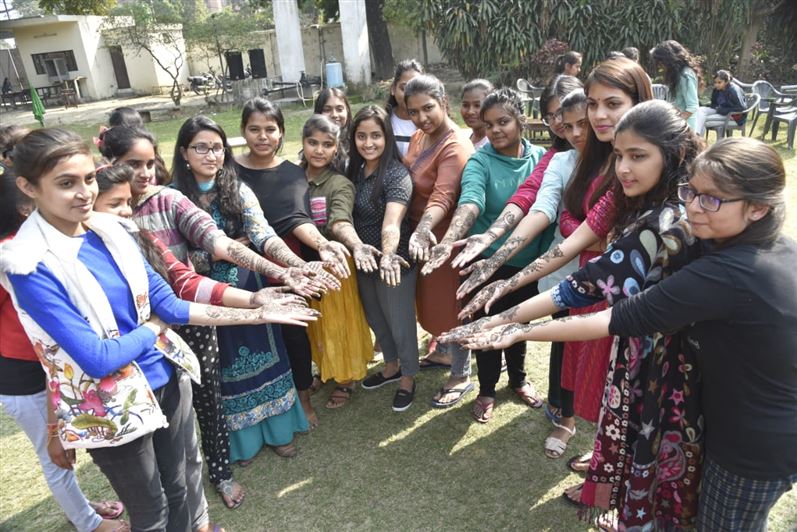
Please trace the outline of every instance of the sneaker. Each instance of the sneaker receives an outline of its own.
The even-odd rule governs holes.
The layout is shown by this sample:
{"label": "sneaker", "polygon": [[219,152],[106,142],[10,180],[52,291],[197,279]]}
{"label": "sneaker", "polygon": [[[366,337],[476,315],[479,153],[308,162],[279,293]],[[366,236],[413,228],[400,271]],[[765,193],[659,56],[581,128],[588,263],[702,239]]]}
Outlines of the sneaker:
{"label": "sneaker", "polygon": [[413,386],[411,391],[407,391],[402,389],[398,389],[394,397],[392,409],[397,412],[402,412],[408,409],[412,405],[415,393],[417,383],[413,382]]}
{"label": "sneaker", "polygon": [[368,390],[378,388],[392,382],[397,381],[402,377],[400,368],[395,374],[386,378],[382,372],[378,372],[371,375],[364,379],[361,384],[361,388]]}

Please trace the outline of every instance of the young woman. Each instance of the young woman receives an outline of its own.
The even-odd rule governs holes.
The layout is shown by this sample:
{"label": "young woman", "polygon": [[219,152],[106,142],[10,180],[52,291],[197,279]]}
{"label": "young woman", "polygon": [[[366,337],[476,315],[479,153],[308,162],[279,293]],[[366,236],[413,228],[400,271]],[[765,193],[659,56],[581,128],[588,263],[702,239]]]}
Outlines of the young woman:
{"label": "young woman", "polygon": [[[351,273],[347,262],[348,252],[343,245],[335,241],[330,241],[319,232],[310,215],[307,200],[309,186],[303,170],[298,166],[279,157],[285,131],[285,124],[281,110],[271,102],[262,98],[256,98],[246,102],[242,111],[241,131],[247,143],[248,152],[237,157],[235,168],[240,179],[250,187],[259,201],[262,209],[278,236],[284,240],[295,253],[302,255],[301,248],[305,246],[316,252],[338,278],[347,278]],[[318,425],[318,419],[310,401],[310,397],[314,384],[311,347],[305,328],[283,327],[283,334],[294,378],[305,413],[312,428]]]}
{"label": "young woman", "polygon": [[[47,418],[46,375],[22,326],[9,294],[4,288],[0,287],[0,401],[6,414],[10,416],[24,432],[34,447],[46,481],[54,498],[69,520],[79,532],[128,530],[123,521],[118,520],[125,508],[120,502],[114,501],[96,503],[88,501],[80,489],[71,462],[62,459],[65,455],[59,438],[47,438]],[[34,207],[16,186],[16,175],[0,162],[0,243],[11,239]]]}
{"label": "young woman", "polygon": [[[731,83],[732,77],[728,70],[718,70],[713,79],[714,88],[711,95],[711,101],[709,106],[700,106],[696,112],[695,131],[698,135],[704,134],[706,125],[724,124],[728,114],[739,113],[745,109],[743,95],[738,87]],[[740,125],[745,122],[747,116],[739,114],[731,117]]]}
{"label": "young woman", "polygon": [[[682,335],[657,334],[637,337],[621,337],[614,342],[591,464],[581,496],[581,502],[598,510],[618,509],[621,524],[626,528],[689,527],[694,525],[703,441],[703,421],[700,406],[700,374]],[[606,252],[560,283],[557,287],[517,306],[496,317],[485,318],[472,325],[472,330],[482,331],[510,321],[524,323],[562,308],[584,306],[603,299],[612,305],[658,283],[696,257],[698,249],[681,205],[677,203],[678,184],[686,179],[688,166],[697,154],[702,144],[671,104],[656,100],[636,105],[617,123],[614,143],[616,182],[612,185],[618,195],[617,222],[613,229],[614,239]],[[513,334],[509,326],[464,340],[467,346],[481,348],[503,343],[483,339]]]}
{"label": "young woman", "polygon": [[[152,233],[168,246],[180,262],[189,263],[189,246],[201,249],[219,258],[279,279],[302,295],[318,294],[323,287],[317,279],[308,277],[316,274],[295,267],[281,268],[267,261],[221,231],[210,216],[176,189],[150,185],[156,171],[157,146],[154,137],[147,131],[115,126],[106,132],[102,148],[102,154],[115,163],[125,163],[133,168],[135,176],[130,186],[134,197],[133,219],[140,227]],[[229,439],[222,409],[217,339],[215,328],[189,325],[181,327],[181,333],[201,361],[202,385],[194,385],[194,405],[200,425],[203,451],[208,466],[210,482],[214,485],[229,508],[236,508],[242,503],[245,493],[243,487],[233,480],[229,457]]]}
{"label": "young woman", "polygon": [[575,51],[569,51],[557,57],[554,64],[554,75],[560,75],[562,74],[570,76],[577,77],[581,70],[582,60],[582,54]]}
{"label": "young woman", "polygon": [[374,389],[399,380],[399,388],[395,394],[392,407],[394,411],[406,411],[414,401],[415,377],[419,369],[415,306],[415,290],[417,267],[409,265],[409,221],[405,215],[412,196],[412,184],[408,171],[401,162],[387,113],[380,108],[370,105],[359,110],[353,121],[350,145],[356,148],[351,157],[348,176],[355,186],[355,195],[353,215],[356,233],[363,245],[354,250],[357,263],[357,280],[364,311],[369,324],[382,348],[385,362],[384,369],[367,377],[362,383],[363,390]]}
{"label": "young woman", "polygon": [[481,104],[487,95],[494,90],[492,83],[484,79],[475,79],[465,84],[462,90],[460,113],[463,120],[470,129],[470,139],[475,149],[478,150],[489,142],[486,135],[485,126],[481,119]]}
{"label": "young woman", "polygon": [[620,336],[656,335],[658,331],[683,330],[687,349],[695,355],[702,374],[702,403],[707,431],[697,526],[698,530],[765,530],[768,511],[797,480],[797,460],[790,451],[797,445],[797,404],[791,399],[797,392],[797,379],[794,371],[797,349],[797,307],[792,296],[797,290],[797,283],[792,266],[797,258],[797,244],[780,232],[786,215],[784,164],[778,154],[767,145],[745,137],[721,140],[699,156],[693,164],[690,181],[678,190],[695,237],[703,239],[704,255],[639,295],[617,302],[611,309],[565,323],[560,321],[524,326],[517,340],[584,339],[614,334]]}
{"label": "young woman", "polygon": [[696,75],[697,63],[688,50],[678,42],[673,40],[666,40],[654,47],[650,52],[653,69],[661,74],[664,82],[670,89],[670,99],[681,112],[684,118],[692,129],[696,129],[697,117],[696,113],[699,106],[698,79]]}
{"label": "young woman", "polygon": [[[457,245],[464,244],[464,249],[452,260],[452,266],[456,268],[464,267],[519,224],[534,203],[545,172],[552,159],[557,153],[570,150],[571,146],[565,137],[560,104],[563,98],[575,90],[584,87],[576,77],[561,75],[557,75],[544,89],[540,98],[540,104],[545,113],[542,121],[548,125],[552,141],[552,147],[545,152],[530,174],[507,202],[505,207],[497,219],[484,233],[472,235]],[[459,288],[457,297],[461,299],[476,286],[483,283],[495,271],[468,280]],[[511,236],[519,236],[514,232]],[[471,281],[479,281],[474,285]]]}
{"label": "young woman", "polygon": [[[270,446],[280,457],[295,457],[294,434],[308,430],[307,420],[300,406],[280,327],[256,325],[245,327],[218,327],[217,333],[220,356],[221,388],[225,420],[230,434],[230,460],[248,466],[264,445]],[[294,255],[268,224],[252,190],[237,179],[232,153],[224,131],[212,119],[199,115],[185,121],[177,135],[173,160],[173,185],[210,214],[216,224],[231,238],[247,240],[251,246],[273,260],[302,267],[305,263]],[[268,282],[248,269],[207,256],[195,263],[207,264],[210,278],[253,292],[262,289]]]}
{"label": "young woman", "polygon": [[390,118],[391,126],[395,136],[400,156],[405,157],[409,147],[410,139],[417,127],[411,119],[407,110],[404,94],[404,90],[408,82],[415,77],[424,74],[424,70],[421,64],[415,59],[401,61],[397,64],[390,90],[390,95],[386,104],[385,108]]}
{"label": "young woman", "polygon": [[181,339],[168,328],[167,322],[218,325],[275,321],[285,309],[266,306],[253,310],[228,309],[181,301],[143,259],[126,223],[115,217],[91,211],[97,192],[94,166],[88,147],[76,134],[60,129],[39,129],[27,136],[14,148],[18,187],[38,205],[12,241],[3,245],[2,272],[8,282],[23,325],[47,371],[55,421],[50,435],[60,438],[65,449],[86,448],[127,507],[133,530],[188,530],[192,526],[186,496],[186,433],[195,430],[190,418],[191,390],[188,377],[199,379],[199,361]]}
{"label": "young woman", "polygon": [[339,174],[345,174],[348,164],[350,150],[349,141],[349,129],[352,119],[351,108],[346,94],[342,89],[333,87],[322,90],[315,102],[314,114],[321,114],[327,116],[340,130],[339,138],[333,162],[333,166]]}
{"label": "young woman", "polygon": [[[647,77],[639,65],[627,59],[619,58],[603,62],[591,72],[585,85],[587,97],[587,113],[590,125],[586,142],[574,174],[563,195],[565,209],[561,213],[559,221],[560,231],[565,239],[508,281],[498,281],[489,285],[473,298],[462,313],[472,313],[489,301],[495,301],[517,287],[539,279],[563,266],[578,255],[581,266],[602,253],[602,242],[614,223],[614,192],[611,187],[615,180],[612,145],[615,125],[628,110],[638,103],[652,98],[652,91]],[[574,411],[580,417],[593,422],[597,421],[605,380],[610,343],[607,339],[588,343],[569,342],[565,347],[562,364],[561,383],[563,389],[574,391]],[[530,217],[529,224],[538,224],[537,232],[545,221]],[[482,266],[488,271],[498,266],[492,257],[491,264]],[[513,249],[507,249],[504,254],[499,250],[498,257],[511,256]],[[587,312],[587,309],[573,309],[571,313]],[[535,228],[531,226],[530,235],[536,235]],[[477,278],[466,287],[473,286]],[[466,290],[464,283],[460,295]]]}
{"label": "young woman", "polygon": [[[313,359],[318,367],[322,382],[333,380],[337,383],[325,407],[332,409],[342,407],[352,398],[354,381],[362,380],[366,376],[367,363],[372,359],[371,338],[359,295],[355,275],[343,280],[341,291],[327,294],[319,301],[311,301],[311,305],[320,311],[324,317],[307,330],[313,350]],[[340,128],[325,115],[313,115],[305,124],[302,133],[304,167],[310,188],[310,206],[314,221],[322,233],[344,243],[354,255],[354,262],[349,259],[349,267],[362,267],[362,242],[354,229],[352,214],[355,197],[355,189],[352,182],[338,173],[333,166],[339,144]],[[372,250],[365,254],[371,258]]]}
{"label": "young woman", "polygon": [[[408,244],[412,260],[423,262],[430,260],[430,251],[443,237],[451,222],[454,209],[460,193],[462,173],[467,161],[474,149],[469,139],[448,116],[448,101],[443,84],[433,76],[424,75],[415,78],[405,86],[404,95],[409,115],[419,129],[413,135],[405,159],[413,180],[413,196],[408,215],[415,229]],[[419,324],[434,337],[456,325],[459,308],[455,295],[459,282],[457,272],[451,269],[450,262],[418,279],[416,296]],[[472,388],[470,381],[470,352],[454,344],[436,347],[436,342],[432,342],[424,363],[432,367],[448,362],[451,368],[449,379],[443,386],[444,390],[468,390]],[[433,405],[442,406],[439,392],[433,399]],[[440,302],[447,302],[441,308]]]}
{"label": "young woman", "polygon": [[[462,174],[462,190],[455,213],[441,242],[432,248],[429,261],[423,267],[422,274],[427,275],[448,261],[454,248],[454,243],[465,236],[466,232],[482,233],[496,220],[508,199],[531,172],[544,153],[542,148],[534,146],[521,136],[526,121],[522,103],[516,92],[510,89],[500,89],[489,94],[482,103],[481,114],[490,143],[473,155],[469,160]],[[480,389],[471,413],[478,422],[485,423],[491,419],[495,401],[495,388],[501,373],[501,358],[495,351],[477,351],[476,356]],[[518,345],[504,351],[510,385],[517,395],[528,405],[536,408],[543,405],[532,385],[526,381],[525,363],[525,345]],[[512,261],[498,270],[493,277],[507,279],[547,249],[548,242],[537,239]],[[440,389],[434,405],[447,407],[456,404],[467,390],[469,386]],[[536,294],[536,285],[529,285],[511,301],[502,302],[506,307],[498,310],[504,310]],[[491,256],[503,242],[499,241],[485,251],[484,256]]]}

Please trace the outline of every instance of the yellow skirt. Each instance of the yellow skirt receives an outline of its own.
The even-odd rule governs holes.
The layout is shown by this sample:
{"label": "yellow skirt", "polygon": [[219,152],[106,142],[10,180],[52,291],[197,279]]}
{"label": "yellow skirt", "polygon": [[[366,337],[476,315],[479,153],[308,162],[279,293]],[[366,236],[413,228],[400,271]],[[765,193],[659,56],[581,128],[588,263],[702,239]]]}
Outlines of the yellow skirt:
{"label": "yellow skirt", "polygon": [[348,258],[349,266],[352,273],[350,277],[341,281],[343,285],[339,291],[329,291],[319,300],[310,299],[310,306],[323,314],[318,321],[310,323],[307,331],[312,351],[312,358],[320,370],[321,380],[325,382],[331,379],[337,382],[349,382],[363,379],[366,375],[367,363],[373,358],[373,345],[369,328],[367,324],[359,295],[354,264],[351,258]]}

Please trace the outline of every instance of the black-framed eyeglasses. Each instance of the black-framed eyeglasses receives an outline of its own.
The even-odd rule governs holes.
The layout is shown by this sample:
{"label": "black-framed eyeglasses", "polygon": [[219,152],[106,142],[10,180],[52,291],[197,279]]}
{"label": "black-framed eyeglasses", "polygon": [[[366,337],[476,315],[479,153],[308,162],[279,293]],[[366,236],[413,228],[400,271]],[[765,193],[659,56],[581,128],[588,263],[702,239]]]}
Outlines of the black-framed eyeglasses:
{"label": "black-framed eyeglasses", "polygon": [[211,146],[206,144],[201,143],[194,145],[188,147],[192,149],[198,154],[201,155],[206,155],[212,151],[214,155],[218,156],[225,152],[225,147],[222,145],[215,145]]}
{"label": "black-framed eyeglasses", "polygon": [[678,198],[686,204],[690,204],[697,197],[700,207],[704,210],[710,212],[716,212],[721,208],[722,204],[742,201],[746,198],[723,199],[704,193],[697,193],[697,191],[688,184],[678,185]]}
{"label": "black-framed eyeglasses", "polygon": [[561,120],[562,116],[561,110],[554,113],[547,113],[542,116],[542,123],[547,126],[550,126],[553,122],[557,120]]}

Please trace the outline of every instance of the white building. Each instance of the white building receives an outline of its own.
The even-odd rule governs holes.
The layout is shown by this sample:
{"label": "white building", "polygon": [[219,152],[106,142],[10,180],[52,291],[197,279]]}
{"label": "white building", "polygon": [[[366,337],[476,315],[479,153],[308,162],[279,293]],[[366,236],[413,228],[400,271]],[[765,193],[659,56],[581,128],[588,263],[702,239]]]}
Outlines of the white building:
{"label": "white building", "polygon": [[[106,17],[90,16],[52,15],[46,16],[22,18],[0,22],[0,30],[8,30],[12,32],[27,74],[29,86],[38,88],[61,84],[64,80],[76,83],[81,99],[94,100],[113,97],[120,94],[151,94],[160,87],[172,85],[172,80],[155,62],[147,52],[139,52],[127,46],[111,45],[106,44],[108,22]],[[174,52],[162,46],[156,46],[155,52],[165,64],[172,64]],[[179,25],[165,30],[178,33],[179,52],[186,56]],[[184,82],[187,78],[187,66],[183,65],[179,78]]]}

